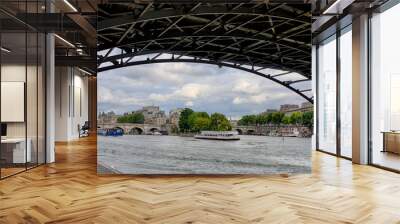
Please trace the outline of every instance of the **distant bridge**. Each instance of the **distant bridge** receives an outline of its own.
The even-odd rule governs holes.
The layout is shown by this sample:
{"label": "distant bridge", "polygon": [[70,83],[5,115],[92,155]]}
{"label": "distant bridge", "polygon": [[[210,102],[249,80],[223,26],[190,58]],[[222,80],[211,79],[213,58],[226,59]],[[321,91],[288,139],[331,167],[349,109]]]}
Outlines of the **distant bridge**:
{"label": "distant bridge", "polygon": [[312,132],[312,128],[310,128],[305,126],[287,125],[263,125],[255,126],[257,125],[253,125],[249,126],[233,126],[233,130],[236,130],[239,134],[248,135],[257,135],[278,136],[294,136],[292,135],[301,136],[308,136],[313,133]]}
{"label": "distant bridge", "polygon": [[259,132],[259,128],[256,126],[235,126],[234,125],[233,130],[235,130],[240,134],[245,134],[243,135],[252,134],[256,134],[254,133]]}
{"label": "distant bridge", "polygon": [[104,128],[115,128],[122,129],[125,135],[126,134],[135,134],[139,135],[144,134],[148,134],[156,132],[161,132],[165,130],[161,127],[156,125],[149,124],[129,123],[104,123],[102,124],[98,124],[99,127]]}

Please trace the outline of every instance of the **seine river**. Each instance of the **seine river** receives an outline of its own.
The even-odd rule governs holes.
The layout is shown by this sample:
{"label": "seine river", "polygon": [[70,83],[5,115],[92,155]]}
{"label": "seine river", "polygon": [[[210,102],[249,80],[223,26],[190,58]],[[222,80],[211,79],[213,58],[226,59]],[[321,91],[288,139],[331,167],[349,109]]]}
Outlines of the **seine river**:
{"label": "seine river", "polygon": [[240,141],[228,141],[200,140],[189,137],[169,136],[128,135],[119,137],[112,137],[98,136],[98,173],[146,174],[261,174],[306,173],[310,172],[311,156],[311,138],[292,138],[257,136],[250,136],[242,135]]}

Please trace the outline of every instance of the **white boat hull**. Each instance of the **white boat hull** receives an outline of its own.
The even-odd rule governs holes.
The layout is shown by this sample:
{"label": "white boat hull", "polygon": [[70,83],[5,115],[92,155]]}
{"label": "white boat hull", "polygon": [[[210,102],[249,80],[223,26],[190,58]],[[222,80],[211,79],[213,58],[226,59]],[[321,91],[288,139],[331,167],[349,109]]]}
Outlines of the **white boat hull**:
{"label": "white boat hull", "polygon": [[240,140],[240,137],[236,136],[207,136],[199,135],[195,135],[194,138],[198,139],[215,140],[228,140],[226,141],[233,140]]}

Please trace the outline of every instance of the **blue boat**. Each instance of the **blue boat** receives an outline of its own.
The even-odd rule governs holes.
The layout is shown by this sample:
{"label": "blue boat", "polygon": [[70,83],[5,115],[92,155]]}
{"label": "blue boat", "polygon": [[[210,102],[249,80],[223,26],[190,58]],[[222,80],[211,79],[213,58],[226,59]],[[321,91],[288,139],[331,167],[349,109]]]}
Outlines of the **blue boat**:
{"label": "blue boat", "polygon": [[97,134],[103,136],[123,136],[123,134],[124,134],[122,129],[117,128],[114,128],[110,129],[99,129],[97,130]]}

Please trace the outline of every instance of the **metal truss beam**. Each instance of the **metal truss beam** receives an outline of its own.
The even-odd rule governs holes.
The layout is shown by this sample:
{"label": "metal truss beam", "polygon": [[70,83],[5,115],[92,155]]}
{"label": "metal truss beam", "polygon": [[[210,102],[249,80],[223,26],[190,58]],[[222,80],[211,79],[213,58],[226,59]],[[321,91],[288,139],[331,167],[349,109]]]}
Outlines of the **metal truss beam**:
{"label": "metal truss beam", "polygon": [[[283,70],[288,71],[288,73],[295,72],[303,76],[308,77],[310,76],[310,74],[304,73],[297,70],[293,69],[289,66],[284,65],[264,58],[250,56],[246,54],[242,54],[238,52],[219,51],[210,49],[206,50],[189,50],[191,49],[183,50],[177,50],[179,49],[173,50],[169,49],[161,50],[144,50],[144,49],[137,52],[124,53],[116,55],[105,57],[98,61],[99,65],[103,63],[117,61],[115,60],[120,60],[125,58],[129,58],[129,62],[133,57],[139,56],[157,54],[157,57],[164,53],[167,54],[185,55],[189,55],[193,57],[203,58],[207,59],[208,55],[204,56],[199,56],[201,55],[195,56],[191,54],[196,53],[201,53],[208,54],[206,53],[219,54],[229,55],[232,57],[241,57],[251,61],[257,61],[255,60],[261,61],[256,64],[262,66],[268,66],[271,68]],[[240,64],[248,64],[248,61],[231,60],[220,58],[214,58],[218,61],[224,62],[228,62]],[[249,63],[253,66],[255,64]],[[147,48],[148,45],[144,46]]]}
{"label": "metal truss beam", "polygon": [[[287,35],[281,35],[277,34],[276,36],[269,35],[268,37],[264,36],[256,35],[249,35],[248,32],[233,32],[234,28],[232,30],[223,33],[219,32],[209,32],[205,31],[200,33],[199,31],[201,28],[195,31],[191,35],[190,33],[182,32],[181,27],[179,33],[175,32],[168,32],[167,36],[165,33],[173,26],[177,24],[172,24],[166,28],[162,30],[160,34],[155,34],[151,33],[147,34],[143,33],[144,35],[122,41],[121,39],[117,41],[117,44],[112,40],[108,38],[107,41],[99,46],[99,49],[103,50],[112,47],[117,46],[121,46],[138,43],[152,39],[158,39],[179,38],[183,36],[197,38],[210,37],[212,36],[216,38],[219,37],[236,37],[240,39],[255,40],[261,41],[257,44],[266,43],[262,46],[269,44],[279,45],[293,49],[303,53],[310,54],[309,47],[302,44],[285,41],[283,41],[286,37],[294,36],[299,33]],[[123,38],[130,31],[135,23],[134,23],[122,34]],[[106,39],[105,35],[111,35],[101,33],[98,35]],[[113,35],[118,36],[121,35],[118,31]],[[182,17],[176,21],[179,22],[183,17]],[[300,32],[305,32],[304,29]],[[299,26],[303,28],[305,26]]]}
{"label": "metal truss beam", "polygon": [[271,18],[275,18],[294,22],[303,23],[310,23],[311,21],[306,18],[294,18],[293,14],[283,13],[276,13],[272,12],[269,14],[265,14],[265,10],[245,8],[241,8],[233,10],[230,10],[226,7],[217,6],[217,7],[201,6],[190,12],[186,12],[182,9],[168,9],[153,11],[149,11],[145,13],[139,18],[135,15],[128,15],[120,17],[112,18],[101,21],[99,21],[98,26],[98,31],[102,31],[114,27],[119,27],[125,25],[129,25],[133,23],[134,20],[137,23],[154,20],[186,16],[193,15],[212,15],[229,14],[236,15],[241,14],[245,15],[266,16],[270,16]]}

